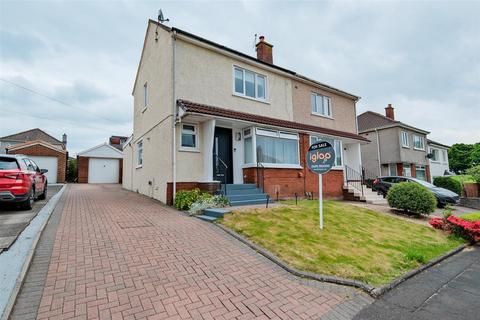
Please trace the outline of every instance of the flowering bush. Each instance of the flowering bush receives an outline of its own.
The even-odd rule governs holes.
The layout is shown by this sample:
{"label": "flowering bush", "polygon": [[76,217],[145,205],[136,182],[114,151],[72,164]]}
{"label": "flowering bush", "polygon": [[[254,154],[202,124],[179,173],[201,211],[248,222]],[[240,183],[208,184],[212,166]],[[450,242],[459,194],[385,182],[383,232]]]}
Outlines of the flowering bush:
{"label": "flowering bush", "polygon": [[227,206],[229,203],[228,199],[225,196],[221,195],[217,195],[210,198],[200,199],[193,203],[189,209],[189,213],[192,215],[198,214],[199,213],[205,209],[210,208],[218,208]]}
{"label": "flowering bush", "polygon": [[437,217],[429,219],[429,223],[433,228],[442,230],[453,233],[466,239],[472,242],[480,241],[480,221],[471,222],[452,215],[447,218],[441,218]]}

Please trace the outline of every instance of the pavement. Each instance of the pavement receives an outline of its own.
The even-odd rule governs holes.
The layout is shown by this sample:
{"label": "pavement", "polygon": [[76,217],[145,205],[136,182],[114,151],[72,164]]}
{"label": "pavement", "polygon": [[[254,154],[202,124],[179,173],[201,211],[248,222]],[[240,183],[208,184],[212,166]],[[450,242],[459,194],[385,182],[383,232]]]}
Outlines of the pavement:
{"label": "pavement", "polygon": [[460,253],[417,275],[403,283],[386,294],[356,315],[354,319],[361,320],[387,319],[392,320],[425,320],[429,319],[442,320],[471,320],[480,319],[480,246],[477,245],[466,249]]}
{"label": "pavement", "polygon": [[373,300],[366,294],[353,288],[303,279],[294,276],[232,237],[214,225],[182,214],[151,199],[122,189],[117,185],[96,185],[81,184],[68,186],[42,235],[10,319],[240,319],[349,319]]}
{"label": "pavement", "polygon": [[15,205],[9,204],[4,204],[0,205],[0,254],[5,250],[7,250],[15,241],[20,234],[49,200],[53,196],[61,189],[62,185],[53,185],[48,187],[47,199],[43,200],[37,200],[34,204],[31,210],[22,209]]}

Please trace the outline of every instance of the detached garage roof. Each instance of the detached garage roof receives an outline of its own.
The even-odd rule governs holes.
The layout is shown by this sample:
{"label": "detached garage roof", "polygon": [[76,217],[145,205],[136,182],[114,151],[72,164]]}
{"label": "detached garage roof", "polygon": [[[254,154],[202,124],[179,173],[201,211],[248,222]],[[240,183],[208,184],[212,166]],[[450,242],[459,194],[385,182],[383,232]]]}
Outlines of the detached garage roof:
{"label": "detached garage roof", "polygon": [[30,141],[23,143],[7,147],[8,152],[9,151],[16,151],[34,146],[39,145],[53,150],[60,153],[66,153],[66,151],[61,149],[57,146],[51,144],[47,142],[39,140],[35,140],[37,141]]}
{"label": "detached garage roof", "polygon": [[81,152],[76,155],[79,156],[83,157],[104,158],[115,158],[119,159],[123,158],[123,153],[119,150],[114,147],[113,147],[107,143],[104,143],[89,149]]}

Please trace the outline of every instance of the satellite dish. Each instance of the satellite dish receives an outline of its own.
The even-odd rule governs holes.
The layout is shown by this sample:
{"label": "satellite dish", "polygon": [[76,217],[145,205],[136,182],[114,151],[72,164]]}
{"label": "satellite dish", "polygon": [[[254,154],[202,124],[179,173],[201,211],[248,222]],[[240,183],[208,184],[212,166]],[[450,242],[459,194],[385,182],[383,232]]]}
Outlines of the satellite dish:
{"label": "satellite dish", "polygon": [[168,17],[167,19],[164,18],[162,10],[160,8],[158,15],[158,22],[162,23],[167,22],[169,21]]}

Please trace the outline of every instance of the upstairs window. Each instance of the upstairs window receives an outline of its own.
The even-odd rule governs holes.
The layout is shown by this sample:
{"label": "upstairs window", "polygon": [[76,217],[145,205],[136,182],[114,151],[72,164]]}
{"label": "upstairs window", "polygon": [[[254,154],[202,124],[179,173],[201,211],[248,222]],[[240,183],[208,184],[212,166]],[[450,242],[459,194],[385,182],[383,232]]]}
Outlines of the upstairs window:
{"label": "upstairs window", "polygon": [[329,97],[314,93],[312,93],[311,96],[311,106],[312,114],[329,117],[332,117],[332,115],[331,98]]}
{"label": "upstairs window", "polygon": [[448,155],[446,150],[442,150],[443,157],[442,161],[445,163],[449,162],[448,161]]}
{"label": "upstairs window", "polygon": [[148,85],[146,82],[143,87],[143,109],[144,111],[147,107],[148,101]]}
{"label": "upstairs window", "polygon": [[406,131],[401,131],[401,137],[402,147],[407,147],[407,148],[409,147],[409,143],[408,134]]}
{"label": "upstairs window", "polygon": [[424,141],[423,137],[417,136],[418,135],[413,135],[413,145],[415,149],[420,150],[425,150],[424,147]]}
{"label": "upstairs window", "polygon": [[437,161],[441,160],[439,158],[439,150],[437,149],[431,149],[432,158],[430,159],[433,161]]}
{"label": "upstairs window", "polygon": [[196,149],[197,147],[197,129],[196,125],[190,124],[183,124],[182,126],[181,139],[181,147],[185,149]]}
{"label": "upstairs window", "polygon": [[143,142],[142,140],[137,143],[137,167],[141,167],[143,164]]}
{"label": "upstairs window", "polygon": [[234,88],[235,94],[259,100],[266,100],[266,87],[267,85],[266,80],[266,76],[238,67],[234,67]]}

